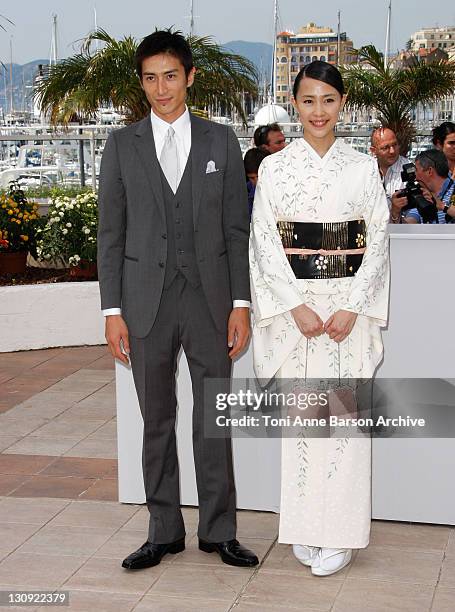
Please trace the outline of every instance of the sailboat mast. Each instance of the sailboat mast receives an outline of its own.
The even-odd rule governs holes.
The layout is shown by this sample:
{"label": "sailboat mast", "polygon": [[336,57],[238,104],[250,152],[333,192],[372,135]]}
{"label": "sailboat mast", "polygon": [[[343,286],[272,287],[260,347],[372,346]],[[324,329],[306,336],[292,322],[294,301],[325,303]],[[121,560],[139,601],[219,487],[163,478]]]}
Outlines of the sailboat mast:
{"label": "sailboat mast", "polygon": [[12,35],[10,38],[10,113],[13,114],[13,71],[12,67],[13,63],[13,58]]}
{"label": "sailboat mast", "polygon": [[57,36],[57,14],[54,13],[52,16],[53,21],[52,32],[51,50],[50,65],[56,65],[58,57]]}
{"label": "sailboat mast", "polygon": [[190,36],[192,37],[194,34],[194,1],[192,0],[190,0]]}
{"label": "sailboat mast", "polygon": [[277,45],[278,23],[278,0],[274,0],[274,23],[273,34],[274,38],[273,43],[273,59],[272,63],[271,84],[272,102],[276,105],[276,88],[277,56]]}
{"label": "sailboat mast", "polygon": [[338,16],[337,37],[337,46],[336,63],[337,67],[340,63],[341,49],[341,12],[342,11],[338,10]]}
{"label": "sailboat mast", "polygon": [[391,14],[392,0],[389,0],[388,12],[387,17],[387,21],[386,36],[384,56],[384,69],[387,69],[389,55],[390,47],[390,34],[391,18]]}
{"label": "sailboat mast", "polygon": [[[96,33],[98,30],[97,15],[97,11],[95,6],[94,9],[94,29]],[[99,40],[97,39],[95,43],[95,47],[96,51],[99,51]]]}

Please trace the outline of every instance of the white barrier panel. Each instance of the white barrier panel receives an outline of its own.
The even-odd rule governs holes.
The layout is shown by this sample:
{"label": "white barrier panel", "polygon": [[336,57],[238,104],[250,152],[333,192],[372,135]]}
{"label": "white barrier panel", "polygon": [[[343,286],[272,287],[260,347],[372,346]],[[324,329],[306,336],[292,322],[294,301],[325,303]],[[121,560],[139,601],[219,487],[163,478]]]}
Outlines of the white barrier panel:
{"label": "white barrier panel", "polygon": [[[391,226],[391,263],[392,269],[389,328],[384,332],[384,360],[378,371],[378,378],[455,378],[453,351],[455,344],[455,326],[452,321],[452,311],[455,304],[455,286],[453,282],[452,266],[455,259],[455,226]],[[373,518],[394,520],[455,524],[455,488],[452,483],[455,470],[455,439],[397,439],[373,439]],[[239,439],[233,441],[238,508],[279,511],[280,487],[280,439]],[[119,500],[126,503],[144,503],[144,496],[141,462],[142,444],[142,421],[130,369],[117,362],[116,366],[119,468]],[[179,404],[177,434],[181,481],[181,497],[183,505],[198,505],[192,453],[191,421],[192,401],[191,386],[186,357],[181,354],[177,379],[177,396]],[[253,377],[251,346],[234,367],[234,377]]]}
{"label": "white barrier panel", "polygon": [[105,344],[104,331],[104,318],[100,310],[99,282],[88,281],[86,282],[71,282],[49,283],[0,287],[0,352],[5,352],[66,346],[96,345]]}

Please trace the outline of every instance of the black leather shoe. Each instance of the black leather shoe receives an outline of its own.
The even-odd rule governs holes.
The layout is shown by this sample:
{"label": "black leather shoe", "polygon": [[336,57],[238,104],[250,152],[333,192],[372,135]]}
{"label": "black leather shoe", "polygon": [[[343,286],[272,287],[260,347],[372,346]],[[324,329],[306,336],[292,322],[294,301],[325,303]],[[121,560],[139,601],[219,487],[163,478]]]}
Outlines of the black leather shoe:
{"label": "black leather shoe", "polygon": [[228,541],[216,543],[205,542],[205,541],[199,539],[199,549],[207,553],[218,552],[223,562],[229,565],[241,567],[251,567],[255,566],[260,562],[254,553],[243,546],[235,539]]}
{"label": "black leather shoe", "polygon": [[146,568],[158,565],[165,554],[169,553],[174,554],[181,552],[185,549],[185,539],[183,538],[174,542],[166,544],[154,544],[147,541],[139,549],[128,556],[122,563],[122,567],[132,570]]}

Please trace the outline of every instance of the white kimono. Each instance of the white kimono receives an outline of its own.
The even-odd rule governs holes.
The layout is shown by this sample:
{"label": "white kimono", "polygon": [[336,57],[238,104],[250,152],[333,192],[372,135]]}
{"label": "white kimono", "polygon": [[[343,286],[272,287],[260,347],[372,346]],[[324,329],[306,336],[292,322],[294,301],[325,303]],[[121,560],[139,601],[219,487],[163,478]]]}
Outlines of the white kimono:
{"label": "white kimono", "polygon": [[[354,150],[338,139],[322,159],[304,139],[300,137],[282,151],[266,158],[261,164],[253,208],[250,245],[251,284],[253,313],[253,345],[255,373],[259,379],[282,378],[371,378],[382,357],[381,327],[386,325],[388,305],[389,271],[387,226],[389,215],[386,197],[375,159]],[[362,548],[368,546],[371,518],[371,440],[363,438],[338,439],[310,438],[284,438],[282,445],[281,511],[279,541],[333,548]],[[348,221],[364,219],[366,226],[366,250],[360,267],[354,276],[334,279],[297,279],[285,254],[277,227],[278,220],[316,223]],[[307,340],[298,329],[290,310],[303,303],[316,311],[324,322],[339,308],[355,312],[358,316],[351,334],[339,345],[326,334]]]}

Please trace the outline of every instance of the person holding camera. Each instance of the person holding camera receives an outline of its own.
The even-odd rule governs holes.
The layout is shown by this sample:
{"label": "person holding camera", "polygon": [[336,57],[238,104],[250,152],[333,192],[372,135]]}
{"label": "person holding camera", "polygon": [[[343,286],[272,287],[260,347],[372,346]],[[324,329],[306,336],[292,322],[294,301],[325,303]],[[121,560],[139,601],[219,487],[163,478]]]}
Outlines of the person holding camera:
{"label": "person holding camera", "polygon": [[402,177],[403,166],[409,163],[408,159],[400,155],[399,144],[395,132],[389,128],[385,127],[379,127],[372,132],[370,151],[377,160],[390,211],[390,222],[395,223],[406,222],[402,209],[406,206],[407,202],[406,196],[400,196],[399,193],[405,186]]}
{"label": "person holding camera", "polygon": [[[431,149],[418,154],[415,160],[415,170],[416,178],[422,189],[422,194],[426,200],[435,204],[437,211],[437,220],[435,219],[431,222],[442,224],[455,222],[455,205],[450,202],[455,190],[455,182],[449,175],[449,165],[446,157],[442,150],[436,149]],[[423,223],[424,221],[418,207],[408,210],[406,219],[408,223]]]}

